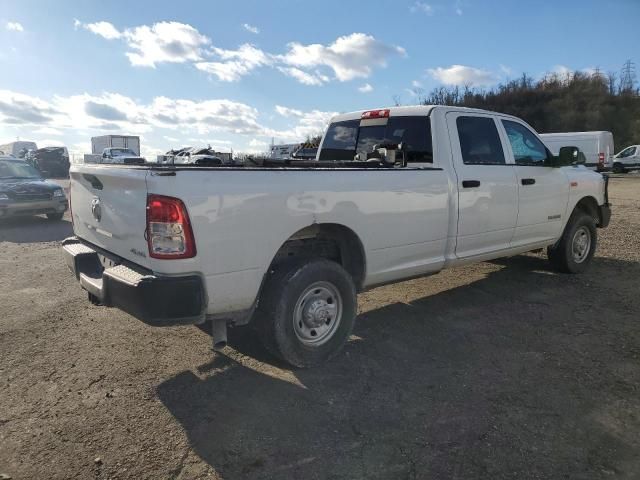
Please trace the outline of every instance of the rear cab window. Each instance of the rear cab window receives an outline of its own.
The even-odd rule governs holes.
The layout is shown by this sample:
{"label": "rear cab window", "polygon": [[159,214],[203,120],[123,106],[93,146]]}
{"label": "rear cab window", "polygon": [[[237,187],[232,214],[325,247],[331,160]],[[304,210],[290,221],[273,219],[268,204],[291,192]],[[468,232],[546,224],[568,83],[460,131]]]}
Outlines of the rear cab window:
{"label": "rear cab window", "polygon": [[433,151],[430,118],[426,116],[393,116],[388,118],[371,120],[351,120],[335,122],[330,125],[325,136],[318,160],[332,160],[353,161],[357,155],[360,160],[367,160],[367,155],[372,154],[376,145],[387,144],[401,144],[407,163],[433,163]]}

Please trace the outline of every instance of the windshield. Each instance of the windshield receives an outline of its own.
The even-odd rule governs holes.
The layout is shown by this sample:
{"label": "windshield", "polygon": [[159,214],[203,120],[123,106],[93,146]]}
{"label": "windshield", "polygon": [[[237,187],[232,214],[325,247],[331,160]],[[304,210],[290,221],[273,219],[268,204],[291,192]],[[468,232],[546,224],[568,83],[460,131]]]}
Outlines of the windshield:
{"label": "windshield", "polygon": [[360,120],[353,120],[334,123],[330,125],[323,143],[319,158],[321,160],[354,160],[356,153],[365,158],[368,153],[372,153],[374,146],[385,143],[402,144],[408,163],[433,163],[431,130],[429,117],[423,116],[403,116],[401,117],[391,117],[385,125],[360,126]]}
{"label": "windshield", "polygon": [[37,178],[41,178],[39,172],[34,168],[26,163],[14,161],[6,161],[0,160],[0,179],[10,179]]}

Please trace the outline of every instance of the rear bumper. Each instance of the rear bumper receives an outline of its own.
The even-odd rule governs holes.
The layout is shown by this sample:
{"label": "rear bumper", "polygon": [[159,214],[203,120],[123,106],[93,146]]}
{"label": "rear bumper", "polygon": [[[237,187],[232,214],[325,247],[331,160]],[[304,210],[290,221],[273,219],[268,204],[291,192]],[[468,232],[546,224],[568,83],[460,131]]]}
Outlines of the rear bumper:
{"label": "rear bumper", "polygon": [[[158,275],[141,267],[123,261],[76,237],[72,237],[63,241],[63,250],[66,262],[80,284],[89,294],[92,300],[105,306],[118,308],[146,323],[155,326],[170,326],[202,323],[205,319],[205,308],[206,304],[202,278],[196,275],[175,277]],[[115,264],[104,268],[99,255],[104,255]]]}

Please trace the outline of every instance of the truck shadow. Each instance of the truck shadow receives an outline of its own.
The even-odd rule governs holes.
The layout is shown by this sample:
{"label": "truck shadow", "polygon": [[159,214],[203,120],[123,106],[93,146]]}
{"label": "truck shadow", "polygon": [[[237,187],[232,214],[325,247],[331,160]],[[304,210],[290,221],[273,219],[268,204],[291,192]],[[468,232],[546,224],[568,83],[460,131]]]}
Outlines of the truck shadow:
{"label": "truck shadow", "polygon": [[21,243],[35,243],[60,241],[74,234],[71,222],[66,217],[61,221],[52,221],[43,216],[32,216],[30,217],[18,217],[4,220],[0,220],[0,242]]}
{"label": "truck shadow", "polygon": [[321,368],[291,371],[265,354],[252,332],[231,336],[234,349],[195,370],[181,373],[157,386],[157,396],[184,428],[193,451],[225,479],[248,478],[494,478],[519,477],[561,478],[572,475],[598,479],[605,471],[631,479],[640,474],[636,434],[640,421],[630,412],[639,405],[636,382],[639,371],[620,368],[637,358],[640,337],[635,308],[621,296],[605,290],[602,279],[611,276],[638,279],[639,264],[598,258],[589,274],[574,276],[552,274],[540,257],[522,256],[495,262],[498,269],[473,282],[405,303],[392,303],[360,315],[353,336],[343,353]]}

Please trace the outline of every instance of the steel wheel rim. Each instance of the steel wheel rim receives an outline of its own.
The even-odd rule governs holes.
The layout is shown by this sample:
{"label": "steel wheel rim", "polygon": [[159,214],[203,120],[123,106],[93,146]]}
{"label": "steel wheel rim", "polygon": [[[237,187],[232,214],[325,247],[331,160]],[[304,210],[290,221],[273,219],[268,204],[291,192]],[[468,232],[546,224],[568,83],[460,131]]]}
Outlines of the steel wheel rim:
{"label": "steel wheel rim", "polygon": [[340,325],[343,308],[342,298],[337,288],[329,282],[320,281],[313,284],[306,288],[297,300],[293,313],[293,325],[296,336],[301,343],[310,346],[318,346],[328,342]]}
{"label": "steel wheel rim", "polygon": [[576,231],[573,238],[572,245],[572,250],[573,258],[576,263],[582,263],[587,257],[589,253],[591,245],[591,233],[589,229],[585,226],[580,226]]}

